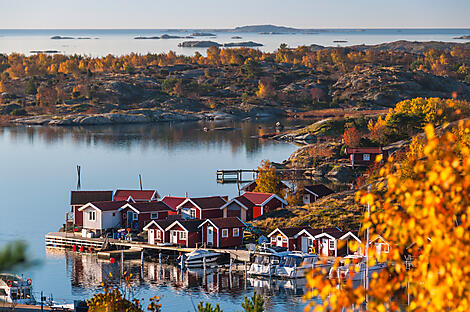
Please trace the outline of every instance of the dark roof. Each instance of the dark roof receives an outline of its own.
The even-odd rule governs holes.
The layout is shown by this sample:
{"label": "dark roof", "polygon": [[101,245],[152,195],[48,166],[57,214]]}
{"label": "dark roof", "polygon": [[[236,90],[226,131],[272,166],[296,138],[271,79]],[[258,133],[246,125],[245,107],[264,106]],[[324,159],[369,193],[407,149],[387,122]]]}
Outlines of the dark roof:
{"label": "dark roof", "polygon": [[112,211],[117,210],[129,202],[125,201],[99,201],[97,202],[91,202],[92,206],[93,205],[102,211]]}
{"label": "dark roof", "polygon": [[348,232],[344,232],[337,228],[333,227],[334,228],[327,228],[321,229],[321,232],[317,234],[314,235],[317,235],[322,233],[326,233],[330,235],[336,239],[340,238],[342,236]]}
{"label": "dark roof", "polygon": [[[257,182],[255,181],[253,181],[247,184],[242,187],[242,190],[249,192],[255,191],[254,190],[257,186]],[[278,186],[279,189],[284,189],[289,188],[286,184],[281,181],[279,181]]]}
{"label": "dark roof", "polygon": [[382,152],[383,151],[381,147],[361,147],[359,148],[347,148],[346,151],[347,154],[362,153],[381,154]]}
{"label": "dark roof", "polygon": [[159,196],[156,190],[116,190],[115,194],[114,195],[114,200],[118,201],[119,200],[128,200],[129,197],[137,201],[149,201]]}
{"label": "dark roof", "polygon": [[197,232],[200,230],[199,227],[205,220],[202,220],[196,219],[194,220],[178,220],[179,223],[189,232]]}
{"label": "dark roof", "polygon": [[113,191],[71,191],[71,196],[70,205],[83,205],[90,202],[99,201],[112,201],[113,199]]}
{"label": "dark roof", "polygon": [[196,205],[202,209],[219,208],[226,204],[226,200],[223,197],[219,196],[212,196],[210,197],[190,198]]}
{"label": "dark roof", "polygon": [[323,184],[316,184],[314,185],[305,186],[304,189],[316,194],[320,197],[326,196],[331,194],[335,192]]}
{"label": "dark roof", "polygon": [[150,202],[145,202],[129,203],[130,207],[131,206],[140,212],[144,212],[165,211],[172,211],[174,210],[165,203],[161,201],[154,201]]}
{"label": "dark roof", "polygon": [[188,198],[185,197],[184,197],[166,196],[162,198],[162,201],[172,208],[174,209],[178,208],[176,207]]}
{"label": "dark roof", "polygon": [[245,224],[240,220],[236,217],[228,217],[226,218],[209,218],[208,220],[212,222],[215,226],[221,229],[222,228],[230,228],[241,227],[245,227]]}
{"label": "dark roof", "polygon": [[279,232],[280,231],[286,235],[289,237],[287,238],[291,238],[293,237],[303,230],[311,228],[312,227],[306,226],[302,227],[295,227],[283,228],[279,228]]}
{"label": "dark roof", "polygon": [[235,198],[234,199],[238,201],[249,209],[254,207],[256,205],[245,197],[243,196],[239,196]]}

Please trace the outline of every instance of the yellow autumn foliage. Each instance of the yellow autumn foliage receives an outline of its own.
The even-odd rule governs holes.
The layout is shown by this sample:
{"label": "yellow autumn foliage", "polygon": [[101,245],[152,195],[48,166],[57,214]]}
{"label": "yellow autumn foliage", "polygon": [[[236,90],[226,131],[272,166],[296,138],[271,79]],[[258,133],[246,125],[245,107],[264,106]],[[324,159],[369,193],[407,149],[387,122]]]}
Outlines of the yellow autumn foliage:
{"label": "yellow autumn foliage", "polygon": [[379,234],[391,245],[390,253],[377,255],[374,248],[370,249],[370,264],[380,261],[387,263],[387,268],[371,279],[368,292],[361,286],[354,289],[351,281],[342,283],[334,279],[330,280],[312,272],[307,277],[309,290],[305,297],[309,304],[305,310],[326,311],[349,311],[360,306],[368,295],[367,311],[399,311],[399,302],[406,311],[470,311],[470,220],[468,216],[470,209],[470,121],[465,122],[461,121],[456,129],[437,136],[433,126],[429,124],[425,127],[426,138],[421,143],[414,141],[411,154],[414,161],[413,174],[409,175],[404,172],[401,164],[392,159],[382,168],[380,173],[383,180],[372,192],[359,192],[356,197],[364,205],[370,204],[371,214],[364,214],[363,229],[370,228],[371,235]]}

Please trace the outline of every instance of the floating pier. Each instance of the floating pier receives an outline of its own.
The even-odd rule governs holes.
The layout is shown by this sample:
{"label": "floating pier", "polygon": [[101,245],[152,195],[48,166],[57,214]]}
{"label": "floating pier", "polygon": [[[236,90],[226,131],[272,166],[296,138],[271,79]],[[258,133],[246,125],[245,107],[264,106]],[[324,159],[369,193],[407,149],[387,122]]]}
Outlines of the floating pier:
{"label": "floating pier", "polygon": [[[256,179],[258,172],[258,170],[254,169],[239,169],[237,170],[217,170],[216,174],[217,178],[217,183],[247,183],[252,181]],[[249,176],[251,173],[251,177]]]}

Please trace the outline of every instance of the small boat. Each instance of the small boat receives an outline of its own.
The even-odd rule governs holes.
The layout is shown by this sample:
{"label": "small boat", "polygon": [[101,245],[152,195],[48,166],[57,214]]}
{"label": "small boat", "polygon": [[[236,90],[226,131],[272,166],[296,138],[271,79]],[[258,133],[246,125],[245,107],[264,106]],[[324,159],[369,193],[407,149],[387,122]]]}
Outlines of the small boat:
{"label": "small boat", "polygon": [[[365,257],[352,255],[344,258],[352,260],[348,265],[344,264],[344,259],[342,260],[343,264],[336,268],[337,269],[332,268],[330,269],[329,276],[330,279],[336,279],[344,281],[350,279],[354,282],[363,281],[365,277],[366,267]],[[387,267],[386,263],[378,263],[368,268],[369,279],[371,279],[373,272],[379,273]]]}
{"label": "small boat", "polygon": [[249,270],[247,271],[248,275],[257,276],[262,276],[269,277],[274,276],[276,269],[280,262],[282,257],[286,256],[291,252],[287,251],[277,251],[273,249],[269,248],[262,248],[261,250],[253,254],[253,260]]}
{"label": "small boat", "polygon": [[217,262],[217,261],[221,255],[220,253],[214,252],[204,249],[198,249],[194,251],[187,254],[180,255],[177,259],[177,263],[181,265],[181,261],[184,267],[191,268],[203,267],[205,262],[206,265],[211,265]]}
{"label": "small boat", "polygon": [[33,294],[32,289],[32,283],[31,279],[25,279],[16,275],[4,273],[0,274],[0,302],[23,304],[32,305],[36,304]]}
{"label": "small boat", "polygon": [[274,275],[281,278],[289,278],[293,279],[298,278],[304,278],[306,273],[310,270],[316,268],[324,268],[327,273],[333,264],[330,262],[324,263],[320,261],[318,255],[298,252],[294,252],[282,257],[280,264],[276,268]]}

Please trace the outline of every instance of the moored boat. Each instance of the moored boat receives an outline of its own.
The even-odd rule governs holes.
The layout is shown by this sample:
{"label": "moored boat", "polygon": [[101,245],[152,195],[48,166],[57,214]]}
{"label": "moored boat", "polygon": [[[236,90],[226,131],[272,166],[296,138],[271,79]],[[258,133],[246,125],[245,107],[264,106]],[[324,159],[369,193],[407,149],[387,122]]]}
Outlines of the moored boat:
{"label": "moored boat", "polygon": [[33,295],[32,288],[32,283],[31,279],[25,279],[16,275],[4,273],[0,274],[0,302],[14,303],[21,304],[25,304],[32,305],[36,303]]}
{"label": "moored boat", "polygon": [[257,276],[262,276],[269,277],[274,276],[276,269],[280,262],[282,257],[287,255],[291,252],[285,251],[279,252],[269,248],[263,248],[262,250],[257,252],[253,254],[253,260],[249,270],[247,271],[248,275]]}
{"label": "moored boat", "polygon": [[344,281],[350,279],[354,282],[359,282],[364,280],[366,275],[366,269],[370,280],[374,272],[379,273],[386,268],[386,263],[378,263],[372,266],[367,267],[366,265],[365,258],[361,256],[348,256],[344,258],[350,260],[350,264],[345,264],[343,259],[341,265],[336,268],[333,267],[330,269],[329,276],[330,279],[338,279]]}
{"label": "moored boat", "polygon": [[330,262],[323,263],[319,258],[318,255],[298,252],[293,252],[289,254],[282,257],[280,264],[276,268],[274,275],[277,277],[286,278],[304,278],[306,273],[310,270],[314,268],[324,268],[327,273],[333,264]]}
{"label": "moored boat", "polygon": [[194,251],[187,254],[184,254],[178,257],[177,261],[181,266],[181,261],[184,267],[191,268],[203,267],[205,265],[211,265],[215,264],[222,254],[204,249],[198,249]]}

